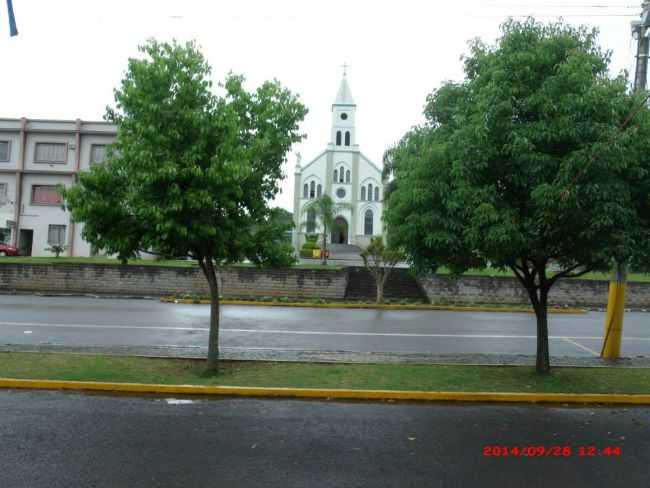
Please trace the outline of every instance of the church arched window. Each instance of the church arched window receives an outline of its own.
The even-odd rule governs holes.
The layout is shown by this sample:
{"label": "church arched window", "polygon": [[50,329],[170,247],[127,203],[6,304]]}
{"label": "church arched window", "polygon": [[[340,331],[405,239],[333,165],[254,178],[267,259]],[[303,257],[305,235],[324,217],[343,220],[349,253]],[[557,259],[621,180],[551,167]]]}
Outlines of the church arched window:
{"label": "church arched window", "polygon": [[365,212],[364,221],[364,235],[373,235],[373,213],[370,209]]}
{"label": "church arched window", "polygon": [[319,197],[321,197],[322,193],[322,186],[323,185],[319,184],[317,186],[317,192],[316,196]]}
{"label": "church arched window", "polygon": [[309,197],[312,198],[316,197],[315,196],[315,183],[313,180],[310,184],[310,193]]}
{"label": "church arched window", "polygon": [[350,183],[350,179],[351,175],[350,170],[347,170],[346,173],[345,180],[346,180],[345,182],[349,184]]}
{"label": "church arched window", "polygon": [[344,178],[345,170],[343,166],[340,167],[339,178],[339,182],[342,183],[344,182]]}
{"label": "church arched window", "polygon": [[350,138],[350,133],[351,132],[347,131],[345,133],[345,146],[350,146],[350,142],[351,136]]}
{"label": "church arched window", "polygon": [[374,199],[375,201],[379,201],[379,187],[375,187],[374,192]]}
{"label": "church arched window", "polygon": [[337,131],[336,136],[336,145],[339,146],[341,145],[341,131]]}
{"label": "church arched window", "polygon": [[306,182],[303,187],[303,198],[308,198],[309,188],[308,184]]}
{"label": "church arched window", "polygon": [[368,184],[368,200],[371,201],[372,201],[373,190],[373,186],[370,182],[370,184]]}
{"label": "church arched window", "polygon": [[361,200],[364,201],[366,200],[366,188],[367,187],[363,186],[361,188]]}
{"label": "church arched window", "polygon": [[338,182],[338,171],[336,168],[334,171],[334,175],[333,180],[335,183]]}
{"label": "church arched window", "polygon": [[315,232],[316,226],[316,215],[314,210],[312,209],[307,212],[307,221],[306,230],[308,234],[312,234]]}

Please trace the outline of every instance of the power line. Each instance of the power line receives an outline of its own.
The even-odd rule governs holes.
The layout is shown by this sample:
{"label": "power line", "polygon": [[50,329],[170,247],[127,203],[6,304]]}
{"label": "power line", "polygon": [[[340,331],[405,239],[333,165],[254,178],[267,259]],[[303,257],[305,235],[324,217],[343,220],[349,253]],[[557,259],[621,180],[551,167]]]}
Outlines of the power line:
{"label": "power line", "polygon": [[536,18],[543,17],[560,17],[564,18],[571,17],[626,17],[630,18],[634,17],[638,18],[638,15],[628,14],[587,14],[589,13],[581,14],[568,14],[556,13],[557,14],[546,13],[540,14],[532,12],[527,14],[513,14],[491,15],[470,15],[467,17],[474,18],[498,18],[507,17],[520,18],[527,17],[531,16]]}
{"label": "power line", "polygon": [[492,5],[492,7],[515,8],[591,8],[604,9],[609,8],[632,9],[639,9],[639,5],[606,5],[602,4],[594,5],[577,5],[555,4],[540,5],[524,4],[512,4],[510,5]]}

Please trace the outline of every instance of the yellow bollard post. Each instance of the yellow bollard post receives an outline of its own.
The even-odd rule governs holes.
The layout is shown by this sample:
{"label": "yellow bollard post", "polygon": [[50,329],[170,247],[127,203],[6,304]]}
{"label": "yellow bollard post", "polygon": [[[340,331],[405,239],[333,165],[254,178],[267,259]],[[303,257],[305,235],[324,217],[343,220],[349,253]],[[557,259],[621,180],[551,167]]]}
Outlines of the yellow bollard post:
{"label": "yellow bollard post", "polygon": [[616,359],[620,357],[621,342],[623,329],[623,324],[625,300],[625,291],[626,285],[624,265],[617,265],[616,275],[609,285],[609,292],[608,305],[605,323],[605,331],[603,346],[601,352],[601,357],[608,359]]}

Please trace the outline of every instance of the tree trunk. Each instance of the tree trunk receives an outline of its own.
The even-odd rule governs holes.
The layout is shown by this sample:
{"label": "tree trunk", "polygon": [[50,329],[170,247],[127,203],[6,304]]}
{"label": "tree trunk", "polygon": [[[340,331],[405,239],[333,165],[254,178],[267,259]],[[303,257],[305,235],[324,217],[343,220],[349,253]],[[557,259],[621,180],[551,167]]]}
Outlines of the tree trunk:
{"label": "tree trunk", "polygon": [[379,304],[383,303],[384,295],[384,281],[382,276],[380,272],[375,275],[377,291],[376,303]]}
{"label": "tree trunk", "polygon": [[327,255],[326,250],[327,252],[326,243],[326,229],[324,226],[324,230],[322,238],[322,246],[321,250],[322,256],[322,265],[326,266],[327,264]]}
{"label": "tree trunk", "polygon": [[[537,324],[537,339],[536,362],[536,371],[540,374],[546,374],[550,373],[550,359],[549,350],[548,327],[548,319],[547,304],[548,290],[541,286],[539,293],[539,298],[532,303],[535,311]],[[531,292],[536,295],[536,289]]]}
{"label": "tree trunk", "polygon": [[215,268],[211,258],[205,258],[205,261],[199,261],[206,277],[209,285],[211,305],[210,308],[210,322],[208,347],[207,368],[210,371],[218,371],[219,351],[219,325],[220,313],[219,286]]}
{"label": "tree trunk", "polygon": [[[548,324],[547,311],[548,293],[554,281],[548,281],[546,277],[546,261],[538,261],[536,264],[536,272],[530,272],[525,258],[521,258],[519,266],[514,264],[511,267],[512,271],[526,290],[536,315],[537,331],[536,370],[539,374],[550,374],[550,361],[548,335]],[[535,274],[540,282],[536,285]]]}

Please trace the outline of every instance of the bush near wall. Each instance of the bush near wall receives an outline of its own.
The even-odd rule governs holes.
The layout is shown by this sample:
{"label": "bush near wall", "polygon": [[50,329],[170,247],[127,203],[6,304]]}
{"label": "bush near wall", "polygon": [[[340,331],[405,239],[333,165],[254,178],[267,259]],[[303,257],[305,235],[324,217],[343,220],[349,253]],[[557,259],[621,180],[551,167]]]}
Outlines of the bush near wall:
{"label": "bush near wall", "polygon": [[320,246],[314,240],[310,240],[308,239],[303,245],[300,251],[300,256],[304,258],[313,258],[313,251],[316,250],[320,250]]}

